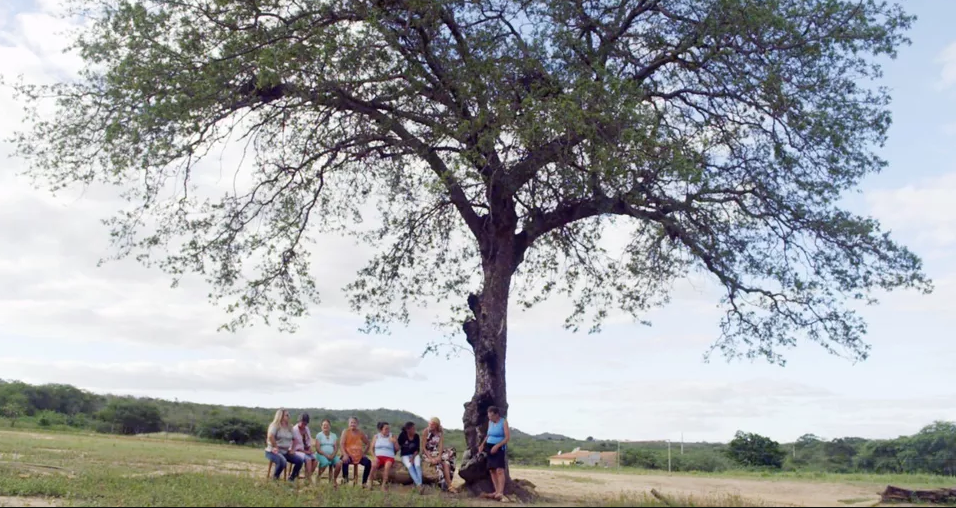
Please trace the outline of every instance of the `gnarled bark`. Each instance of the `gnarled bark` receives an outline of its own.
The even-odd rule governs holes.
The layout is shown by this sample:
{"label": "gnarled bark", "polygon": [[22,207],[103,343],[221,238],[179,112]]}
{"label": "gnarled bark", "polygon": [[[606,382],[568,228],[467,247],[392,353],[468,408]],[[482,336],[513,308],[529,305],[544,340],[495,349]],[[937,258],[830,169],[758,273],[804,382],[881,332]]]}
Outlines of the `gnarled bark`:
{"label": "gnarled bark", "polygon": [[[499,240],[494,249],[482,249],[484,264],[484,283],[481,295],[469,295],[468,304],[474,316],[463,324],[466,339],[475,353],[476,379],[474,396],[466,405],[463,420],[467,447],[458,473],[466,482],[466,488],[474,495],[494,490],[480,447],[488,427],[487,411],[490,406],[498,407],[503,417],[507,417],[508,411],[506,383],[507,319],[510,285],[514,271],[520,259],[522,246],[516,246],[513,227],[510,231],[506,229],[497,236]],[[533,500],[536,496],[533,489],[511,479],[510,470],[506,469],[507,483],[505,493],[525,501]]]}

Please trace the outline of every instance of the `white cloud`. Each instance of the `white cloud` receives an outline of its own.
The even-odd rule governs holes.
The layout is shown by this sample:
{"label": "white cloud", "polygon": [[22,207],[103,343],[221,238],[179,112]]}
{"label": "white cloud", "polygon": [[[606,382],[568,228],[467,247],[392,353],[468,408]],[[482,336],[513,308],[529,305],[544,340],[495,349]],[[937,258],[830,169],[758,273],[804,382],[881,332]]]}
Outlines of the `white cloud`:
{"label": "white cloud", "polygon": [[886,227],[908,235],[915,235],[917,239],[935,246],[951,246],[956,244],[956,182],[956,171],[896,189],[879,190],[870,192],[865,196],[873,213]]}
{"label": "white cloud", "polygon": [[956,42],[953,42],[942,51],[936,61],[942,65],[941,74],[939,84],[940,88],[948,88],[956,85]]}
{"label": "white cloud", "polygon": [[[104,390],[165,390],[195,388],[196,384],[207,390],[254,390],[280,375],[301,377],[303,385],[318,381],[349,385],[372,383],[391,377],[414,378],[420,358],[412,351],[380,347],[357,335],[357,317],[351,314],[340,291],[367,258],[367,252],[338,237],[321,238],[313,261],[324,302],[293,336],[259,326],[231,334],[216,330],[226,319],[225,313],[207,301],[208,287],[191,277],[178,289],[169,288],[170,279],[160,271],[147,269],[132,261],[111,262],[97,269],[97,260],[110,254],[107,229],[99,222],[124,206],[115,188],[92,187],[54,195],[32,188],[20,174],[23,162],[7,157],[13,147],[0,141],[0,291],[0,334],[37,340],[50,339],[85,345],[108,352],[118,344],[135,345],[181,357],[211,354],[215,359],[174,361],[169,364],[155,362],[147,356],[143,361],[116,363],[106,353],[101,364],[12,358],[0,359],[0,368],[6,376],[29,378],[43,372],[38,382],[61,381]],[[75,55],[63,53],[72,24],[57,16],[59,0],[41,1],[42,12],[3,17],[7,25],[0,25],[0,70],[6,78],[22,74],[28,82],[45,83],[75,75],[80,63]],[[0,90],[0,138],[6,139],[20,125],[21,111],[6,87]],[[223,156],[208,164],[209,192],[219,191],[216,185],[233,185],[231,177],[219,178],[219,166],[240,160],[241,152],[224,149]]]}

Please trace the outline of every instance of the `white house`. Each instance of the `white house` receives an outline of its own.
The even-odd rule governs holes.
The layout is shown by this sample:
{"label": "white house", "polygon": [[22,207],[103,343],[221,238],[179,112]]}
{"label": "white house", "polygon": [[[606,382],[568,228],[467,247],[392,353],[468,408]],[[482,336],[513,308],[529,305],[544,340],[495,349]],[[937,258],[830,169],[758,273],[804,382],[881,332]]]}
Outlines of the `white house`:
{"label": "white house", "polygon": [[556,455],[549,457],[549,466],[568,466],[579,465],[592,467],[602,465],[605,467],[610,467],[616,465],[617,456],[616,452],[593,452],[576,448],[572,452],[564,453],[560,452]]}

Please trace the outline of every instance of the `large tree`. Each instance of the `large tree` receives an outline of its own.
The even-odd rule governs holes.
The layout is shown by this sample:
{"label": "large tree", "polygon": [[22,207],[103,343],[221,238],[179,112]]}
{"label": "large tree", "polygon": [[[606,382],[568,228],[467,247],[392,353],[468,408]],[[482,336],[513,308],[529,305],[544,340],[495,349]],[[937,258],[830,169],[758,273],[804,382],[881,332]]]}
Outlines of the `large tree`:
{"label": "large tree", "polygon": [[[507,411],[505,376],[508,309],[513,292],[525,306],[562,292],[575,302],[566,326],[598,325],[615,308],[640,318],[647,309],[665,302],[673,281],[695,270],[711,275],[724,291],[725,314],[715,348],[730,357],[747,356],[782,362],[781,350],[805,339],[852,358],[866,358],[865,327],[852,302],[872,300],[875,291],[906,287],[930,290],[918,257],[883,234],[877,222],[840,208],[842,194],[887,164],[876,154],[890,125],[887,91],[871,83],[881,75],[877,57],[893,57],[913,19],[894,4],[870,0],[78,0],[83,25],[74,46],[87,64],[79,79],[49,87],[20,87],[35,106],[55,96],[55,116],[38,116],[17,141],[33,175],[51,188],[101,181],[124,187],[130,206],[109,221],[119,253],[156,264],[174,277],[200,272],[232,315],[229,330],[269,316],[290,327],[317,299],[306,242],[320,232],[353,231],[380,249],[347,290],[373,330],[409,320],[409,305],[453,299],[458,316],[475,357],[476,387],[463,417],[469,449],[474,453],[492,403]],[[213,196],[202,184],[209,152],[231,138],[245,144],[234,191]],[[629,235],[623,252],[608,252],[601,236],[610,224]]]}

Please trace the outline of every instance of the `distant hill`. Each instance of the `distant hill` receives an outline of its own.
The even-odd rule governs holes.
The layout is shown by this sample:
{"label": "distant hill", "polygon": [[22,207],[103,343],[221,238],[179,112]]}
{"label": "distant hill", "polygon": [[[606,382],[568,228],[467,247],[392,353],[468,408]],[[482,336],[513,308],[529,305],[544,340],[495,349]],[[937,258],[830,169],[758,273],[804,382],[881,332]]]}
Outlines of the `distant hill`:
{"label": "distant hill", "polygon": [[550,433],[542,433],[533,436],[534,440],[545,441],[571,441],[574,439],[563,435]]}

